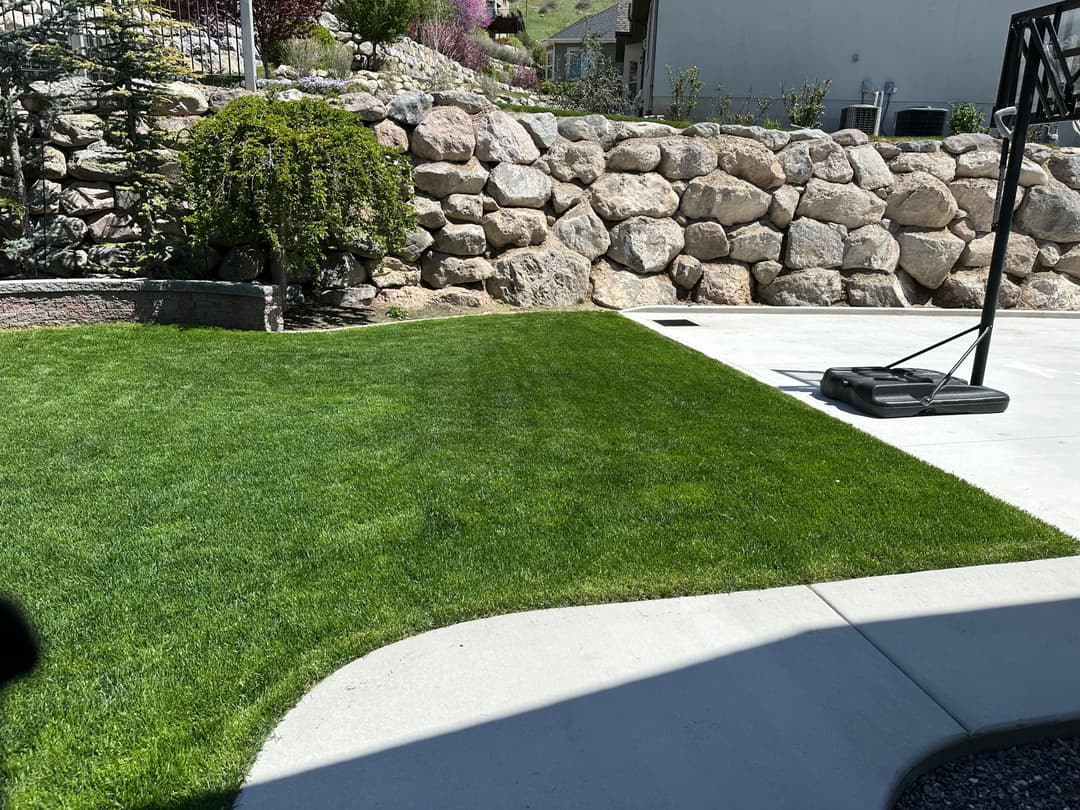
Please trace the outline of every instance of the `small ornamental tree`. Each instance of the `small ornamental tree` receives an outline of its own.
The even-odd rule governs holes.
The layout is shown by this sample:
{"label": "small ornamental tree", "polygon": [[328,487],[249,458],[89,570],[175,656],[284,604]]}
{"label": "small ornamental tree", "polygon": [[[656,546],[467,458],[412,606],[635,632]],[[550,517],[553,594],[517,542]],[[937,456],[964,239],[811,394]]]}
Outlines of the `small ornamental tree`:
{"label": "small ornamental tree", "polygon": [[428,14],[431,6],[430,0],[338,0],[331,7],[333,12],[349,30],[378,45],[390,42],[408,32],[415,22]]}
{"label": "small ornamental tree", "polygon": [[[270,78],[270,60],[280,55],[280,48],[288,39],[306,36],[311,32],[314,21],[323,7],[325,0],[252,0],[252,7],[255,32],[263,61],[265,77]],[[391,6],[395,4],[395,0],[384,0],[384,5]]]}
{"label": "small ornamental tree", "polygon": [[352,114],[311,98],[292,102],[273,101],[258,95],[236,99],[217,114],[194,125],[184,158],[187,195],[195,211],[189,220],[197,235],[207,239],[212,232],[238,243],[254,244],[270,257],[275,282],[281,285],[283,301],[289,270],[302,271],[316,266],[328,245],[377,244],[383,251],[399,250],[416,219],[411,203],[411,166],[404,157],[379,145],[371,132]]}

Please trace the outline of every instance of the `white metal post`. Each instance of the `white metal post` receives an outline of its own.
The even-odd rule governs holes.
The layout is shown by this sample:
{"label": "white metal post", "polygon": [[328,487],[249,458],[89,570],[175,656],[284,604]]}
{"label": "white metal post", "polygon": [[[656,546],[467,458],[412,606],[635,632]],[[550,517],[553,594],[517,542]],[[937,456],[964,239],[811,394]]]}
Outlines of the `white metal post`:
{"label": "white metal post", "polygon": [[256,91],[255,41],[252,4],[252,0],[240,0],[240,9],[244,75],[244,86],[249,91]]}

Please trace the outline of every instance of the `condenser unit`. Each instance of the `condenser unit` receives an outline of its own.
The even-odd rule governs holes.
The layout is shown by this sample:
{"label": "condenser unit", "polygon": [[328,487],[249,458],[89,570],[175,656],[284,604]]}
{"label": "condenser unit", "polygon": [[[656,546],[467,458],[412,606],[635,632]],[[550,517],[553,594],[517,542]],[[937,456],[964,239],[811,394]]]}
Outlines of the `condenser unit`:
{"label": "condenser unit", "polygon": [[931,137],[939,137],[943,134],[949,110],[943,108],[921,107],[902,110],[896,113],[895,130],[894,135],[898,136]]}
{"label": "condenser unit", "polygon": [[840,129],[857,129],[869,135],[879,135],[880,119],[880,108],[874,105],[866,104],[859,104],[846,107],[841,110]]}

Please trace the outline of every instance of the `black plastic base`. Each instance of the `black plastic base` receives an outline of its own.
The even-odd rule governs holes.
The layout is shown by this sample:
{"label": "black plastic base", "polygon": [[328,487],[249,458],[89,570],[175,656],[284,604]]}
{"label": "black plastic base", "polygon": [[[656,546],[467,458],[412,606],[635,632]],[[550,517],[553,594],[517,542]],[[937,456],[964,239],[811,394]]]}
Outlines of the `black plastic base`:
{"label": "black plastic base", "polygon": [[936,371],[910,368],[856,367],[852,368],[831,368],[826,371],[820,385],[821,393],[828,398],[844,402],[867,414],[883,418],[929,415],[1001,413],[1007,409],[1010,397],[1003,392],[982,386],[974,386],[959,378],[951,378],[930,402],[929,397],[945,375]]}

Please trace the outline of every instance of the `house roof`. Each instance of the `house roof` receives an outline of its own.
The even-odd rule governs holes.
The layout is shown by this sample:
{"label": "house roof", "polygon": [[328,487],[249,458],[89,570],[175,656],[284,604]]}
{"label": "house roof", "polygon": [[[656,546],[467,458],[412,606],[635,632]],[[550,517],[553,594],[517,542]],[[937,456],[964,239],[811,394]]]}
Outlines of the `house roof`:
{"label": "house roof", "polygon": [[595,36],[600,42],[614,42],[617,34],[628,33],[630,29],[629,13],[630,9],[630,0],[619,0],[615,5],[596,13],[582,18],[545,39],[544,42],[580,42],[589,36]]}

